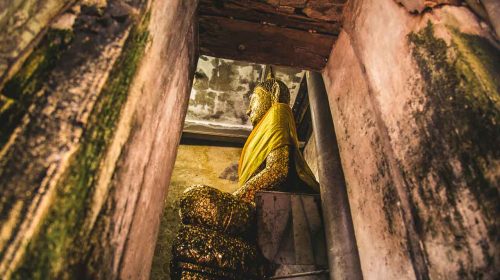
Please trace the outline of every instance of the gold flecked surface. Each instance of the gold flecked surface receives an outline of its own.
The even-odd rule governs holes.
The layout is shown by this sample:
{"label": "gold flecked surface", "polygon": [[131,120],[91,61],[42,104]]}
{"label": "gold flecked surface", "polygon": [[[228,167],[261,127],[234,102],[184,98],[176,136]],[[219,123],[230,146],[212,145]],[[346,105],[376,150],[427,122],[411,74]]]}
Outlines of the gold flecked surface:
{"label": "gold flecked surface", "polygon": [[201,185],[197,185],[190,188],[185,191],[180,201],[180,214],[182,223],[188,225],[197,225],[212,229],[220,232],[234,235],[247,233],[254,222],[254,209],[250,203],[246,203],[238,199],[229,193],[223,192],[211,187]]}
{"label": "gold flecked surface", "polygon": [[206,274],[194,271],[184,270],[178,270],[174,268],[172,268],[171,280],[220,280],[221,278],[219,277],[206,275]]}
{"label": "gold flecked surface", "polygon": [[248,116],[254,128],[263,117],[272,105],[271,99],[269,98],[264,90],[260,88],[256,88],[250,98],[250,101],[248,109],[246,113]]}
{"label": "gold flecked surface", "polygon": [[272,151],[271,152],[266,159],[265,167],[249,180],[233,194],[238,198],[249,203],[254,203],[256,192],[264,190],[275,190],[286,178],[288,174],[290,152],[288,146],[284,146]]}
{"label": "gold flecked surface", "polygon": [[171,280],[236,280],[256,280],[261,278],[239,272],[230,272],[219,269],[208,267],[186,262],[177,262],[172,264],[171,269],[173,273],[171,276]]}
{"label": "gold flecked surface", "polygon": [[[172,253],[174,257],[173,266],[179,268],[179,263],[189,263],[198,267],[202,267],[201,271],[211,275],[215,274],[228,276],[243,273],[250,276],[254,276],[258,274],[258,256],[256,246],[249,243],[239,238],[237,238],[212,230],[197,226],[182,225],[172,248]],[[181,270],[185,270],[185,267],[180,267]]]}
{"label": "gold flecked surface", "polygon": [[171,276],[171,280],[214,280],[229,279],[236,278],[229,275],[224,275],[213,270],[198,266],[188,263],[182,263],[178,263],[172,264],[171,270],[172,272]]}
{"label": "gold flecked surface", "polygon": [[273,104],[278,102],[288,104],[290,103],[290,94],[287,86],[282,82],[278,80],[272,78],[258,84],[254,89],[250,99],[250,103],[247,112],[246,112],[254,128],[263,117]]}
{"label": "gold flecked surface", "polygon": [[255,87],[254,92],[258,90],[262,90],[267,94],[271,96],[271,99],[273,103],[279,102],[289,104],[290,102],[290,93],[288,87],[281,81],[274,78],[270,78],[260,83]]}

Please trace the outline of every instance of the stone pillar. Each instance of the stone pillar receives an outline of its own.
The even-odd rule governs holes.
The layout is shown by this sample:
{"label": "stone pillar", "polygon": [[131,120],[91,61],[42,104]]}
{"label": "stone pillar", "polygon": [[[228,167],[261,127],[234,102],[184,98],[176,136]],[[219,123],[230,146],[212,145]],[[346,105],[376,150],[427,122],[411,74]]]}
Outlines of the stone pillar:
{"label": "stone pillar", "polygon": [[326,91],[321,75],[315,72],[307,72],[307,83],[309,100],[311,109],[313,129],[316,140],[316,144],[318,155],[318,171],[322,204],[325,232],[327,243],[328,263],[330,271],[330,279],[363,279],[356,243],[344,176],[342,169],[336,137]]}
{"label": "stone pillar", "polygon": [[[0,15],[0,122],[0,279],[31,279],[35,278],[66,279],[148,279],[161,215],[181,135],[198,54],[196,10],[198,1],[170,1],[142,0],[129,2],[118,0],[96,1],[43,1],[9,7],[6,15]],[[17,32],[3,32],[4,28]]]}
{"label": "stone pillar", "polygon": [[500,157],[496,142],[489,140],[498,139],[498,121],[490,116],[497,114],[499,105],[488,101],[498,97],[500,70],[495,62],[500,55],[491,35],[493,31],[465,6],[438,5],[419,15],[413,14],[393,0],[361,0],[349,2],[344,11],[343,31],[339,34],[326,68],[322,72],[332,113],[346,183],[358,250],[364,279],[471,279],[480,275],[486,279],[495,278],[499,267],[498,240],[491,234],[498,225],[498,182]]}

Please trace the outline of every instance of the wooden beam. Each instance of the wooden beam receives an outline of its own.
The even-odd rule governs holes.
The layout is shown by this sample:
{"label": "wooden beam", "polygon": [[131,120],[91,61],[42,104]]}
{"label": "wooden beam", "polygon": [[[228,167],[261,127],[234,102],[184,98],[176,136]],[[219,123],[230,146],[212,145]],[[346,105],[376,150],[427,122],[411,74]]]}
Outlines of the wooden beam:
{"label": "wooden beam", "polygon": [[[309,17],[298,9],[298,12],[285,12],[267,3],[247,0],[228,0],[224,1],[204,0],[200,0],[199,7],[199,14],[202,16],[215,16],[226,17],[238,20],[242,20],[268,24],[283,27],[305,31],[311,31],[323,34],[338,35],[341,28],[341,13],[338,14],[338,19],[327,21],[316,18]],[[343,6],[341,3],[337,5]]]}
{"label": "wooden beam", "polygon": [[337,36],[320,34],[293,29],[217,16],[206,16],[200,15],[199,22],[200,54],[224,58],[267,64],[279,65],[311,70],[322,70],[326,63]]}

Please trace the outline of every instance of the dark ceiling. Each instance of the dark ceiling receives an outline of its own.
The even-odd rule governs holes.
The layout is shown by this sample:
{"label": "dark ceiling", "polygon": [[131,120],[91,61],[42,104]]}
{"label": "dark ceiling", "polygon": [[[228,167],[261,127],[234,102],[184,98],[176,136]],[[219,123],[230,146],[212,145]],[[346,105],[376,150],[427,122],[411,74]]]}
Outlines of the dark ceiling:
{"label": "dark ceiling", "polygon": [[321,70],[325,66],[332,47],[341,29],[341,21],[343,8],[346,0],[267,0],[263,1],[237,0],[218,1],[210,0],[200,0],[198,17],[199,23],[199,36],[200,54],[223,58],[268,64],[288,66],[296,68],[312,70]]}

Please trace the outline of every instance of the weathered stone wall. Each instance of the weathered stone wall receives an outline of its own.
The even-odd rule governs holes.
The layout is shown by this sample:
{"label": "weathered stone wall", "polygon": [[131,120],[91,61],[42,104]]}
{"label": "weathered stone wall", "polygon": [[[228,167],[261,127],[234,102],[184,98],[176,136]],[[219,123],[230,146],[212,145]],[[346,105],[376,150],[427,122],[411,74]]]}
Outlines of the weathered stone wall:
{"label": "weathered stone wall", "polygon": [[[43,8],[44,21],[38,21],[40,29],[32,30],[32,39],[43,33],[40,40],[26,39],[37,44],[22,57],[8,63],[20,65],[1,88],[0,101],[2,127],[0,138],[0,275],[8,279],[48,279],[80,277],[106,279],[121,278],[148,279],[164,196],[172,170],[184,118],[197,57],[196,46],[195,1],[161,1],[121,0],[79,2],[57,17],[63,4],[40,3],[31,7]],[[9,7],[7,15],[1,13],[0,24],[7,24],[8,30],[26,21],[15,19],[15,6]],[[4,34],[2,25],[2,35],[16,41],[16,35]],[[23,6],[17,11],[24,14]]]}
{"label": "weathered stone wall", "polygon": [[120,278],[133,279],[148,279],[165,196],[174,164],[188,102],[190,90],[197,60],[197,25],[195,21],[195,11],[198,1],[156,1],[151,8],[151,24],[152,44],[143,61],[143,66],[132,91],[135,95],[135,104],[129,108],[135,113],[128,120],[127,124],[131,129],[128,140],[117,164],[117,170],[112,178],[111,186],[117,190],[113,192],[114,206],[111,221],[121,221],[112,228],[110,243],[117,244],[117,251],[123,249],[123,255],[115,254],[113,267],[120,272]]}
{"label": "weathered stone wall", "polygon": [[463,279],[480,278],[491,279],[498,277],[499,253],[498,235],[500,156],[498,151],[500,111],[500,54],[497,41],[490,36],[493,32],[466,7],[442,5],[418,15],[410,14],[407,9],[391,0],[361,0],[351,2],[347,8],[344,27],[323,73],[338,139],[364,277],[368,279]]}
{"label": "weathered stone wall", "polygon": [[0,1],[0,85],[14,72],[16,71],[37,42],[47,28],[50,22],[66,7],[76,1],[68,0],[28,0],[26,1]]}

